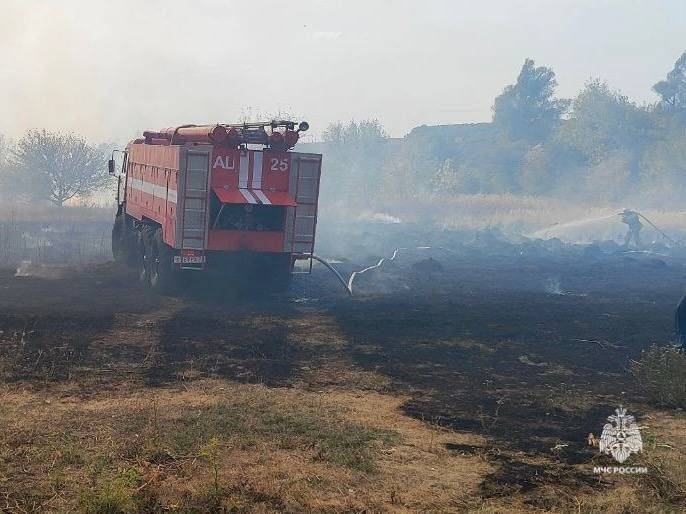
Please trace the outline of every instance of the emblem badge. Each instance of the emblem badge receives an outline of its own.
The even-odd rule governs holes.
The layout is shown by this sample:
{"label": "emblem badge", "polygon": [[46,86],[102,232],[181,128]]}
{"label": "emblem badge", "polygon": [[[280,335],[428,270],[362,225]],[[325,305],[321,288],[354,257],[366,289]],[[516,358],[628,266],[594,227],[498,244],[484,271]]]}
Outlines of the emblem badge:
{"label": "emblem badge", "polygon": [[615,410],[616,414],[608,416],[609,423],[606,423],[603,428],[599,443],[599,447],[600,453],[611,455],[618,463],[623,463],[631,454],[641,452],[643,448],[642,439],[639,428],[633,415],[628,415],[626,409],[621,406]]}

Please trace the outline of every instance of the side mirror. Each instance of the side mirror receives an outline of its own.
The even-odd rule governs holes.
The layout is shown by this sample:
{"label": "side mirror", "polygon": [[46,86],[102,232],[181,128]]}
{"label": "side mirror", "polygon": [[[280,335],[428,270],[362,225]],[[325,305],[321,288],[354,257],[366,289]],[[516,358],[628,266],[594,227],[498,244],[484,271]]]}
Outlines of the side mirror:
{"label": "side mirror", "polygon": [[114,159],[109,159],[108,164],[108,171],[110,175],[114,175],[115,173],[115,163]]}

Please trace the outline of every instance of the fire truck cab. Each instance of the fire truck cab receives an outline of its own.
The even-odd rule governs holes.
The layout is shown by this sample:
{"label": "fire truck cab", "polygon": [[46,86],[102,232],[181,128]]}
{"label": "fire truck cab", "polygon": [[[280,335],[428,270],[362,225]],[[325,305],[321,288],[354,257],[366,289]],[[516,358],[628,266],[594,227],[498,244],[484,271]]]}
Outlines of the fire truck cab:
{"label": "fire truck cab", "polygon": [[115,260],[137,267],[139,280],[154,289],[169,290],[179,285],[179,278],[194,273],[214,274],[249,281],[262,288],[282,289],[288,286],[297,261],[304,261],[304,272],[311,271],[315,237],[322,155],[292,151],[301,133],[309,128],[307,122],[272,121],[264,123],[188,125],[143,133],[143,137],[132,141],[126,147],[120,173],[116,172],[114,160],[109,161],[109,172],[118,176],[117,212],[112,233],[112,249]]}

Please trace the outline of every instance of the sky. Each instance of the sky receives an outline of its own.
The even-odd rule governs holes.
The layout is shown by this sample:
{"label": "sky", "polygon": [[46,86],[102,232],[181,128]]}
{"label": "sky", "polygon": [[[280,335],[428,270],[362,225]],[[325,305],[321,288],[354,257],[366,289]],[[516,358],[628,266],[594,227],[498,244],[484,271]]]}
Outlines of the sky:
{"label": "sky", "polygon": [[391,136],[401,137],[417,125],[490,121],[493,100],[507,84],[513,83],[526,57],[555,70],[559,97],[573,97],[589,79],[600,78],[640,103],[657,99],[650,87],[664,76],[686,47],[686,0],[481,0],[477,1],[447,0],[277,0],[137,0],[0,0],[2,12],[0,19],[0,133],[15,138],[31,127],[75,132],[95,142],[124,142],[145,130],[190,123],[234,122],[286,112],[310,122],[315,140],[329,122],[378,118]]}

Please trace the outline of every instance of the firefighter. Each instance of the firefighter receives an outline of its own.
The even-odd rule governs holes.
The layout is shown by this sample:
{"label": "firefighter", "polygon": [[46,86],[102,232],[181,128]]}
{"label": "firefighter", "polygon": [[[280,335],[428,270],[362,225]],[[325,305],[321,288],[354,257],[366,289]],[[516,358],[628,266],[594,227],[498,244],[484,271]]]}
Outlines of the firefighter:
{"label": "firefighter", "polygon": [[636,249],[640,249],[641,245],[640,238],[640,231],[643,225],[640,221],[638,213],[632,210],[624,209],[620,214],[622,222],[628,225],[628,229],[625,238],[625,245],[628,249],[633,241]]}

